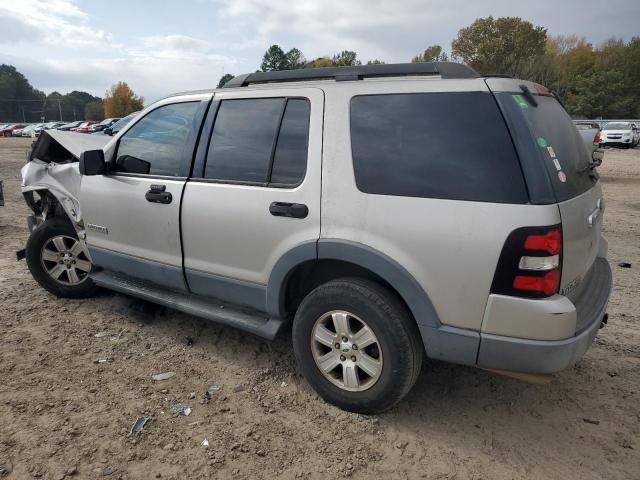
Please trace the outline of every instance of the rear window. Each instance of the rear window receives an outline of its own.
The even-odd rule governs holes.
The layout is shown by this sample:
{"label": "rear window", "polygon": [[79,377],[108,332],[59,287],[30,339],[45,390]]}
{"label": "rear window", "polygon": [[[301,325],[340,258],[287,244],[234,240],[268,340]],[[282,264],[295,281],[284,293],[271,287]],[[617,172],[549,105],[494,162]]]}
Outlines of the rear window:
{"label": "rear window", "polygon": [[523,95],[515,93],[497,93],[496,97],[510,122],[523,124],[530,134],[520,136],[516,134],[516,145],[522,158],[532,159],[530,161],[541,162],[549,177],[556,201],[560,202],[576,197],[591,188],[595,180],[589,167],[591,160],[584,141],[565,110],[555,98],[547,96],[535,96],[538,105],[535,106],[528,102]]}
{"label": "rear window", "polygon": [[426,93],[356,96],[351,101],[351,137],[353,162],[356,184],[363,193],[503,203],[526,203],[528,199],[525,185],[517,156],[504,121],[491,94],[482,92],[457,92],[453,93]]}

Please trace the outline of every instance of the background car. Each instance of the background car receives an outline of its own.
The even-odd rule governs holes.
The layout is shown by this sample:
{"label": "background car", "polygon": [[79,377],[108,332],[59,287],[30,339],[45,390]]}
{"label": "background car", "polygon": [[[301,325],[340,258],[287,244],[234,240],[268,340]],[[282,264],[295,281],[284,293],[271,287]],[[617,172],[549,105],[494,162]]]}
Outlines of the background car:
{"label": "background car", "polygon": [[110,127],[120,120],[120,118],[109,118],[105,119],[99,123],[90,126],[89,129],[89,133],[93,133],[104,130],[105,129]]}
{"label": "background car", "polygon": [[599,147],[601,140],[600,125],[596,122],[575,122],[576,128],[580,134],[589,153],[591,153]]}
{"label": "background car", "polygon": [[59,130],[65,131],[69,131],[73,128],[75,128],[82,124],[84,122],[80,121],[75,121],[73,122],[67,123],[57,128]]}
{"label": "background car", "polygon": [[629,148],[635,147],[640,141],[640,133],[636,125],[630,122],[609,122],[603,126],[601,134],[601,144],[605,146],[619,145]]}
{"label": "background car", "polygon": [[[20,135],[19,136],[25,137],[29,137],[33,134],[35,137],[35,130],[43,126],[45,124],[31,124],[26,127],[20,131]],[[15,136],[15,131],[14,134]]]}
{"label": "background car", "polygon": [[89,127],[97,123],[96,121],[85,121],[78,126],[70,129],[70,131],[72,131],[78,133],[89,133]]}
{"label": "background car", "polygon": [[12,132],[17,129],[21,129],[27,126],[26,124],[22,124],[18,123],[19,124],[6,124],[0,132],[0,136],[12,136]]}

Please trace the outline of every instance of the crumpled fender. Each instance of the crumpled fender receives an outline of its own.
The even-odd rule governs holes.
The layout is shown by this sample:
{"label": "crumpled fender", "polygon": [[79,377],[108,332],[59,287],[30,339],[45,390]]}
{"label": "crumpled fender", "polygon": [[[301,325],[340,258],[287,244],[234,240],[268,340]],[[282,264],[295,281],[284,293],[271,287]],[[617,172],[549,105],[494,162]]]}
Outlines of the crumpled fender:
{"label": "crumpled fender", "polygon": [[80,223],[82,219],[81,209],[78,199],[80,191],[81,177],[79,170],[79,165],[77,162],[65,164],[46,163],[37,159],[29,162],[21,169],[22,179],[22,184],[21,189],[23,193],[31,191],[48,190],[51,194],[55,196],[61,206],[72,221],[76,224]]}
{"label": "crumpled fender", "polygon": [[22,179],[22,192],[45,190],[49,191],[56,199],[76,227],[83,221],[79,201],[81,179],[78,160],[84,151],[104,148],[111,140],[110,136],[84,134],[54,130],[47,130],[42,132],[39,138],[34,145],[29,157],[29,162],[21,169]]}

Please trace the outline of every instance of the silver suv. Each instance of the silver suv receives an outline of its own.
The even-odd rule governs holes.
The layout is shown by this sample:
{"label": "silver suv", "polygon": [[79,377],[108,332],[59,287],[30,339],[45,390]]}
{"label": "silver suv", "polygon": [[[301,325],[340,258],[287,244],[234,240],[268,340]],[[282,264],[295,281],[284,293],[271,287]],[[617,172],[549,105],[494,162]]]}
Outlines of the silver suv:
{"label": "silver suv", "polygon": [[323,398],[347,410],[366,413],[387,410],[405,396],[416,380],[424,357],[507,372],[550,373],[566,368],[582,357],[605,321],[612,276],[606,258],[607,242],[601,237],[603,199],[595,166],[568,115],[548,89],[534,83],[506,78],[484,78],[464,65],[450,63],[422,63],[255,73],[235,77],[223,89],[176,94],[150,105],[113,138],[47,130],[38,140],[22,173],[24,197],[34,212],[25,253],[29,269],[41,286],[59,297],[88,297],[100,286],[270,338],[289,328],[300,371]]}

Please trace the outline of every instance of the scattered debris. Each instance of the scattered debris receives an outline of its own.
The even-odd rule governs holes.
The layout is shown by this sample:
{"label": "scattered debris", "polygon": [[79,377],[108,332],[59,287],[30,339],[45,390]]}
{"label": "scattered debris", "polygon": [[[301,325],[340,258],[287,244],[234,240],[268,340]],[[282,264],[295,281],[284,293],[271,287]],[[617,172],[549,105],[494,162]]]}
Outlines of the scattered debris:
{"label": "scattered debris", "polygon": [[180,415],[189,416],[192,410],[189,406],[179,403],[170,406],[169,409],[172,413]]}
{"label": "scattered debris", "polygon": [[101,338],[106,337],[112,334],[108,331],[102,331],[97,333],[93,336],[96,338]]}
{"label": "scattered debris", "polygon": [[183,339],[184,343],[188,346],[192,346],[194,343],[194,342],[193,338],[189,336],[185,336]]}
{"label": "scattered debris", "polygon": [[287,387],[287,383],[284,381],[282,381],[281,386],[280,384],[281,388],[283,388]]}
{"label": "scattered debris", "polygon": [[631,263],[627,262],[619,262],[618,265],[619,267],[624,268],[631,268]]}
{"label": "scattered debris", "polygon": [[191,392],[189,396],[190,399],[194,399],[196,398],[196,394],[195,392]]}
{"label": "scattered debris", "polygon": [[136,434],[141,432],[147,422],[151,420],[151,418],[146,416],[141,416],[136,419],[136,420],[132,426],[129,435],[136,433]]}
{"label": "scattered debris", "polygon": [[200,404],[208,404],[211,399],[213,395],[217,394],[222,388],[222,384],[215,384],[211,386],[210,386],[204,394],[203,399]]}
{"label": "scattered debris", "polygon": [[201,446],[205,447],[206,449],[209,445],[209,443],[207,438],[206,438],[201,442]]}
{"label": "scattered debris", "polygon": [[102,476],[108,476],[112,475],[115,471],[113,468],[109,467],[105,467],[102,472]]}
{"label": "scattered debris", "polygon": [[233,388],[233,392],[235,393],[239,393],[247,389],[246,385],[242,384],[238,384]]}
{"label": "scattered debris", "polygon": [[160,381],[169,379],[176,375],[176,373],[171,371],[169,372],[160,373],[152,375],[152,379],[155,381]]}
{"label": "scattered debris", "polygon": [[601,421],[592,419],[587,418],[583,418],[583,422],[594,425],[599,425]]}
{"label": "scattered debris", "polygon": [[109,358],[102,358],[94,360],[94,363],[99,364],[107,363],[111,363],[113,360]]}

